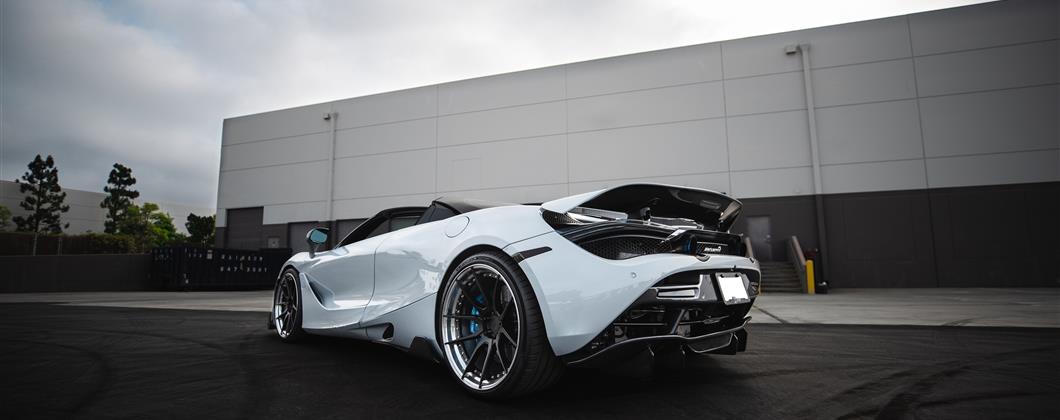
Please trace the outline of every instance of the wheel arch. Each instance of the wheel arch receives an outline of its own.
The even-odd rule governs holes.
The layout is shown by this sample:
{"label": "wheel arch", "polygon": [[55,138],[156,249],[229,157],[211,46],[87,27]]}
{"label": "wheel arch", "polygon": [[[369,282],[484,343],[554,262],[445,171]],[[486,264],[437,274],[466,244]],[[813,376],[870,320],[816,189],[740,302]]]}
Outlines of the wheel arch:
{"label": "wheel arch", "polygon": [[[496,246],[487,244],[478,244],[469,247],[463,250],[454,257],[446,269],[443,277],[435,297],[435,307],[439,309],[443,296],[443,292],[445,287],[448,283],[453,272],[465,259],[475,254],[486,251],[493,251],[509,259],[513,266],[520,274],[529,279],[528,275],[509,253]],[[540,301],[540,293],[533,281],[529,281],[532,290],[535,298],[539,306],[543,306]],[[548,324],[544,326],[547,334]]]}

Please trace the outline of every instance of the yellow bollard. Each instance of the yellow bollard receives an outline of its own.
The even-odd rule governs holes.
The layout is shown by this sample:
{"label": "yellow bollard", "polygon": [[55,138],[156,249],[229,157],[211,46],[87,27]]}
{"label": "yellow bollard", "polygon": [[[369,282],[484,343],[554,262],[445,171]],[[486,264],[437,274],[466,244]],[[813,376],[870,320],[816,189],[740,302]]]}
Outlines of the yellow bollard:
{"label": "yellow bollard", "polygon": [[806,265],[807,293],[811,295],[815,294],[814,268],[813,260],[806,260]]}

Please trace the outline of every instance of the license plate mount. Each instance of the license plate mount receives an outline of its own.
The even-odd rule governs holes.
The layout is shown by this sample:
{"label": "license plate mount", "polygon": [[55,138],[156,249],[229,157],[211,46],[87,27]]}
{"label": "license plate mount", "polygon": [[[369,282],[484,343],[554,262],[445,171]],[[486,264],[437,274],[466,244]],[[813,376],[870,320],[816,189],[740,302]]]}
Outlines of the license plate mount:
{"label": "license plate mount", "polygon": [[724,305],[733,305],[751,302],[746,289],[743,273],[717,273],[716,278]]}

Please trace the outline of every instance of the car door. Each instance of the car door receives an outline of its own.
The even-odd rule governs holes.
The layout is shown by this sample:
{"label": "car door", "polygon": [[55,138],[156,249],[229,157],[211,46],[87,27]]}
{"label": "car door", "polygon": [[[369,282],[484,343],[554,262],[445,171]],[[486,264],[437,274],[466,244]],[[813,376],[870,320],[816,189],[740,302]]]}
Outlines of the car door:
{"label": "car door", "polygon": [[307,273],[310,288],[327,312],[321,316],[322,327],[326,328],[352,324],[360,322],[365,308],[372,296],[374,289],[374,254],[377,247],[385,238],[385,234],[369,238],[330,250],[316,254],[316,262]]}

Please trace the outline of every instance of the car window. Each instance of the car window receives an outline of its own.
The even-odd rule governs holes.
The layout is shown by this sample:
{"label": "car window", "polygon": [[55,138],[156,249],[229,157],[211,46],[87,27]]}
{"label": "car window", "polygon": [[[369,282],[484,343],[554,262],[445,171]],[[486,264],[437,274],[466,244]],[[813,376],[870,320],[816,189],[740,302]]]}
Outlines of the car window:
{"label": "car window", "polygon": [[389,224],[385,222],[380,224],[367,235],[365,238],[370,238],[384,233],[388,233],[390,231]]}
{"label": "car window", "polygon": [[395,217],[390,220],[390,227],[389,231],[391,232],[415,225],[418,219],[419,219],[419,215],[414,215],[412,216],[399,216]]}
{"label": "car window", "polygon": [[450,209],[446,207],[442,206],[436,206],[433,213],[429,216],[428,222],[446,219],[455,215],[456,213]]}

